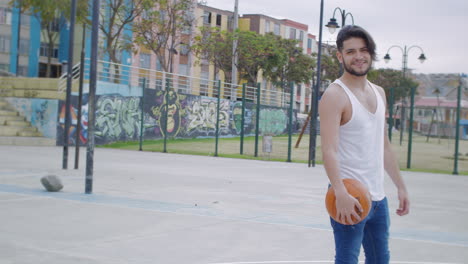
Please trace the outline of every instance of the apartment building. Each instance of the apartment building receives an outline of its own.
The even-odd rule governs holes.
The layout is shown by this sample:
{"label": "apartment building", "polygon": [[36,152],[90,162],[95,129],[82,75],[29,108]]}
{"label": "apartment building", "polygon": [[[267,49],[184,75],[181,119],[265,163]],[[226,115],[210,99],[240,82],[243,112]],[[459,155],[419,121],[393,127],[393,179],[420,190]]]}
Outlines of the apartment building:
{"label": "apartment building", "polygon": [[[293,39],[298,40],[298,47],[302,48],[304,54],[312,55],[312,54],[317,52],[317,42],[314,35],[308,33],[308,25],[287,19],[278,19],[261,14],[246,14],[241,17],[240,29],[253,31],[260,34],[272,33],[286,39]],[[295,93],[294,97],[295,101],[295,108],[300,112],[308,112],[310,108],[311,85],[301,84],[297,84],[295,88]],[[272,83],[265,79],[260,72],[258,81],[265,87],[268,89],[281,89],[272,85]]]}

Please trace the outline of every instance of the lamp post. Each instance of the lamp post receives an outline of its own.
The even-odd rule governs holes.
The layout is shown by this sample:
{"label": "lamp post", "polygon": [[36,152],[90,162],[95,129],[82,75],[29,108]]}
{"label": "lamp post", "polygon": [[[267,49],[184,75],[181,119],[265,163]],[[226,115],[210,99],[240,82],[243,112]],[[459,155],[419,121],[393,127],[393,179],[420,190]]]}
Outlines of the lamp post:
{"label": "lamp post", "polygon": [[354,25],[354,18],[352,14],[348,12],[348,14],[343,8],[343,10],[340,8],[338,7],[334,9],[333,16],[330,20],[327,25],[324,26],[328,27],[330,34],[334,34],[337,28],[340,28],[335,17],[336,11],[339,11],[341,16],[341,27],[345,27],[344,26],[346,23],[346,19],[349,15],[351,17],[352,21],[352,25]]}
{"label": "lamp post", "polygon": [[[392,48],[398,48],[402,51],[403,57],[403,78],[406,78],[407,64],[409,51],[415,48],[419,49],[422,52],[418,58],[422,64],[426,59],[423,49],[416,45],[411,46],[408,48],[405,44],[404,48],[397,45],[393,45],[388,49],[386,54],[384,57],[385,62],[388,63],[391,59],[389,53]],[[409,169],[411,166],[412,137],[413,123],[414,105],[415,87],[411,87],[411,92],[410,118],[409,129],[408,149],[407,158],[407,168]],[[404,126],[404,112],[403,110],[404,108],[402,104],[402,111],[400,115],[400,146],[401,144]],[[391,98],[392,104],[390,107],[393,108],[393,98]],[[391,87],[392,91],[391,93],[393,96],[393,91],[394,87]],[[391,131],[391,126],[389,130]],[[392,124],[388,125],[392,126]]]}

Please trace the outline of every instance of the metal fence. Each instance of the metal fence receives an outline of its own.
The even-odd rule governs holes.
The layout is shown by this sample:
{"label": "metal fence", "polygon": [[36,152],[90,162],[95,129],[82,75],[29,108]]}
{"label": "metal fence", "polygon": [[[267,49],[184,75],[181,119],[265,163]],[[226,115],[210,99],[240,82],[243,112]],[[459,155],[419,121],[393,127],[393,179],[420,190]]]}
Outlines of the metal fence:
{"label": "metal fence", "polygon": [[[212,80],[136,67],[103,61],[98,61],[96,104],[95,143],[101,145],[117,142],[131,142],[127,144],[142,150],[200,154],[219,156],[249,156],[262,157],[266,159],[291,160],[294,154],[292,148],[293,138],[300,128],[290,93],[286,93],[274,86],[269,87],[241,85],[237,85],[217,80]],[[87,96],[90,67],[88,59],[83,66],[85,99],[82,108],[87,109]],[[59,141],[63,130],[56,135]],[[76,109],[76,93],[73,100]],[[79,78],[79,74],[74,74],[74,78]],[[308,159],[306,155],[299,159]],[[88,128],[83,127],[84,134]],[[294,85],[291,89],[294,93]]]}

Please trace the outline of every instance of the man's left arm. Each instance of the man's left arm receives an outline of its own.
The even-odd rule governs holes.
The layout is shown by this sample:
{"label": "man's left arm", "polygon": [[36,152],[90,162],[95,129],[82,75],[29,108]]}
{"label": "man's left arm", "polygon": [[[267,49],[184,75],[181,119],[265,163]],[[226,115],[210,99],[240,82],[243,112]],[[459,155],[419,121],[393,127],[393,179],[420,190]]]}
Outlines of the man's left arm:
{"label": "man's left arm", "polygon": [[[398,191],[399,207],[396,211],[397,214],[401,216],[408,214],[409,212],[410,205],[408,193],[406,186],[400,172],[396,156],[392,148],[386,131],[388,131],[388,127],[386,124],[384,132],[384,168],[392,180],[396,187]],[[385,94],[384,89],[380,87],[380,92],[383,98],[384,102],[386,102]]]}
{"label": "man's left arm", "polygon": [[398,215],[402,216],[408,214],[410,205],[407,189],[403,179],[401,176],[395,154],[391,147],[391,144],[386,133],[384,133],[384,169],[389,175],[396,187],[398,191],[399,207],[396,212]]}

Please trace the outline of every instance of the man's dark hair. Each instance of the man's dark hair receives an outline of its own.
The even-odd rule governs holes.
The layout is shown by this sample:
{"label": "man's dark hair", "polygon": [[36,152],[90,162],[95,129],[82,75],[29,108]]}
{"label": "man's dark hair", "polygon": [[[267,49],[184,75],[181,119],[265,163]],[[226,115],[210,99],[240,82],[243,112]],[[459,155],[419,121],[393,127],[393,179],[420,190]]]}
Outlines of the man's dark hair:
{"label": "man's dark hair", "polygon": [[341,52],[343,48],[343,42],[349,39],[354,37],[363,39],[365,42],[372,59],[374,62],[377,58],[376,57],[376,45],[373,39],[369,33],[367,31],[360,27],[355,25],[347,25],[340,30],[338,34],[336,42],[338,50]]}

